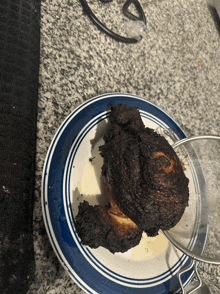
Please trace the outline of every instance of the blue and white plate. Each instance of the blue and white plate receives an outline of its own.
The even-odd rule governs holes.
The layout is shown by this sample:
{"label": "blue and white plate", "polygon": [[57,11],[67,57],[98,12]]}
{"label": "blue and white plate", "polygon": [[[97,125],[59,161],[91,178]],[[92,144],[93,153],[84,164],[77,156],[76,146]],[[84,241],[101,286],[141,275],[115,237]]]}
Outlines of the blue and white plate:
{"label": "blue and white plate", "polygon": [[[42,208],[46,229],[54,250],[61,263],[75,282],[87,293],[115,293],[121,294],[126,293],[135,294],[144,293],[157,294],[174,293],[180,288],[178,280],[176,275],[180,268],[189,265],[190,259],[172,246],[163,235],[150,239],[144,235],[139,245],[123,253],[112,254],[105,248],[92,249],[81,244],[74,225],[74,218],[78,211],[78,204],[85,199],[92,204],[100,203],[100,177],[102,161],[98,151],[99,145],[104,143],[102,137],[107,125],[111,105],[122,103],[132,106],[138,107],[145,126],[155,129],[171,129],[178,139],[185,138],[185,134],[177,123],[162,109],[145,99],[133,95],[123,94],[106,94],[91,99],[82,104],[67,117],[58,130],[49,148],[44,167],[42,183]],[[190,280],[194,272],[190,271],[183,275],[182,280],[186,285]],[[195,189],[193,180],[191,189]]]}

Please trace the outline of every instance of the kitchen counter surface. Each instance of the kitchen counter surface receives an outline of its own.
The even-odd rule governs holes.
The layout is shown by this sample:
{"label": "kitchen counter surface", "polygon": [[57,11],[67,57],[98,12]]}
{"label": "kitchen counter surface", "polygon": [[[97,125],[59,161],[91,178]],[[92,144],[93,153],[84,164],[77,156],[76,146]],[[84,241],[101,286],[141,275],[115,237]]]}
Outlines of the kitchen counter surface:
{"label": "kitchen counter surface", "polygon": [[[145,37],[136,44],[126,44],[117,42],[98,30],[83,12],[79,1],[73,0],[43,0],[41,6],[41,53],[39,97],[37,131],[37,153],[34,221],[34,239],[36,270],[35,277],[28,294],[74,294],[84,293],[69,277],[67,273],[60,264],[51,246],[45,230],[41,209],[41,177],[45,157],[51,141],[60,124],[78,105],[91,98],[100,94],[118,92],[134,94],[145,98],[166,110],[182,127],[187,135],[214,134],[220,135],[220,37],[210,13],[204,0],[151,0],[141,1],[147,20],[147,27]],[[127,21],[121,11],[123,1],[116,0],[107,4],[97,1],[89,1],[90,6],[98,17],[116,32],[125,33]],[[220,266],[201,264],[199,271],[202,277],[210,286],[214,294],[220,292]]]}

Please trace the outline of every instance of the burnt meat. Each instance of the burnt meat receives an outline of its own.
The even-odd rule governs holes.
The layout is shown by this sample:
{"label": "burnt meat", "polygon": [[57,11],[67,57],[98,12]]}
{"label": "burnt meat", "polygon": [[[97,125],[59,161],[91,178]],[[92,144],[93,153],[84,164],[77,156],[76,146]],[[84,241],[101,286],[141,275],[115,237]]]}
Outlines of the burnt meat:
{"label": "burnt meat", "polygon": [[121,217],[122,213],[118,215],[111,211],[112,207],[110,203],[104,206],[98,205],[92,206],[86,201],[79,204],[79,211],[77,215],[75,220],[75,224],[76,230],[80,238],[83,245],[87,245],[92,248],[97,248],[100,246],[107,248],[111,253],[120,252],[125,252],[131,248],[139,244],[142,235],[142,231],[131,221],[126,217]]}
{"label": "burnt meat", "polygon": [[112,197],[123,213],[129,217],[136,225],[150,236],[154,236],[158,234],[158,229],[167,230],[176,225],[180,219],[188,203],[189,192],[188,187],[188,180],[185,175],[181,164],[175,152],[166,139],[158,134],[152,129],[144,127],[138,109],[123,104],[112,107],[110,116],[111,126],[107,131],[104,137],[105,144],[100,147],[101,154],[104,159],[104,163],[102,169],[103,176],[107,178],[112,190]]}
{"label": "burnt meat", "polygon": [[108,203],[104,206],[99,205],[93,206],[89,205],[86,201],[80,204],[78,214],[75,220],[76,230],[81,240],[82,244],[95,248],[102,246],[108,249],[112,252],[124,252],[138,244],[144,231],[150,236],[154,236],[158,234],[158,229],[167,230],[177,224],[181,217],[188,203],[189,192],[188,187],[188,180],[185,175],[181,164],[176,154],[165,138],[159,135],[150,128],[145,128],[140,116],[138,109],[134,107],[128,107],[124,104],[120,104],[111,108],[110,120],[111,126],[107,130],[104,136],[105,145],[100,146],[101,155],[104,159],[104,163],[102,167],[102,175],[104,179],[105,194],[107,194]]}

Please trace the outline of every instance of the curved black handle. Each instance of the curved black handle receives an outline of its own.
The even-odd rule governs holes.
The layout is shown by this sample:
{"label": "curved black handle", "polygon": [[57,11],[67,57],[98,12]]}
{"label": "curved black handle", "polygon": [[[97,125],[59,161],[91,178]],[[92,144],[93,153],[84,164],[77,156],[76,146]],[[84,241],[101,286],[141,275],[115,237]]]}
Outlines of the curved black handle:
{"label": "curved black handle", "polygon": [[[127,0],[123,6],[123,11],[124,15],[131,19],[132,20],[136,21],[138,20],[143,21],[146,26],[146,18],[143,10],[139,2],[137,1],[139,0]],[[134,4],[136,8],[139,13],[139,17],[136,16],[128,11],[128,9],[131,4]]]}
{"label": "curved black handle", "polygon": [[86,0],[80,0],[82,6],[84,11],[89,17],[94,24],[101,30],[111,37],[117,40],[118,41],[126,43],[135,43],[139,42],[142,38],[142,36],[140,36],[140,39],[133,38],[129,38],[121,36],[115,33],[109,29],[102,23],[99,20],[92,11],[89,6]]}
{"label": "curved black handle", "polygon": [[103,3],[109,3],[113,1],[114,0],[99,0]]}

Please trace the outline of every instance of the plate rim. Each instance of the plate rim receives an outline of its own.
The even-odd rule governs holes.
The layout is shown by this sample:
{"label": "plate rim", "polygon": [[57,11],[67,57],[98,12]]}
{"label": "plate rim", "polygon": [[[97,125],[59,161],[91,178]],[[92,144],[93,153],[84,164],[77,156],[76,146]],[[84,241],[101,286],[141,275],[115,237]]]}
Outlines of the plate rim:
{"label": "plate rim", "polygon": [[[81,104],[70,113],[63,121],[57,130],[51,142],[46,155],[43,169],[42,178],[42,183],[41,188],[42,198],[41,198],[44,223],[46,228],[49,239],[56,254],[59,260],[65,269],[70,274],[68,267],[65,264],[62,259],[59,255],[52,240],[50,235],[49,228],[46,223],[46,211],[44,207],[45,203],[44,186],[46,189],[45,180],[47,175],[46,172],[50,166],[51,162],[50,161],[52,153],[59,141],[59,136],[60,131],[65,129],[65,128],[69,123],[83,108],[87,107],[95,101],[100,100],[107,98],[114,97],[127,98],[127,97],[141,100],[151,105],[166,115],[172,122],[175,125],[179,128],[185,139],[186,135],[179,124],[179,123],[174,120],[164,109],[145,98],[130,94],[118,93],[106,93],[108,94],[99,95],[92,98],[88,100]],[[71,274],[71,277],[82,289],[88,293],[98,293],[91,289],[87,289],[90,287],[86,283],[82,283],[77,279],[79,274],[75,273],[74,278]],[[187,280],[191,280],[191,275]],[[83,279],[79,277],[80,281]],[[73,272],[76,271],[72,268]]]}

